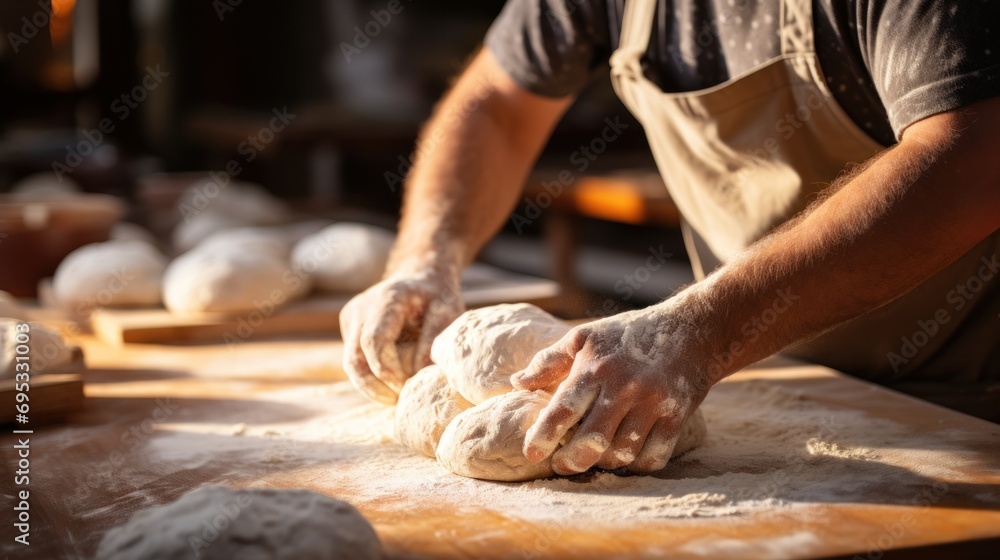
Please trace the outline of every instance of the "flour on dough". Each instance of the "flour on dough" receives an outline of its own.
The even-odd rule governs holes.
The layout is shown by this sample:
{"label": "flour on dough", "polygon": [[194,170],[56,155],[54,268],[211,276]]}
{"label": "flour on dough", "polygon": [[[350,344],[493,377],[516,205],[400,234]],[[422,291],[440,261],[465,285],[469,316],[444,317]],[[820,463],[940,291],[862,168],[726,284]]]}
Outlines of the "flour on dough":
{"label": "flour on dough", "polygon": [[292,250],[291,260],[295,267],[312,274],[315,285],[318,289],[339,292],[360,292],[379,281],[384,272],[395,236],[387,230],[363,224],[343,222],[332,225],[301,239]]}
{"label": "flour on dough", "polygon": [[36,321],[28,323],[29,332],[20,334],[17,325],[24,322],[9,318],[0,318],[0,379],[15,378],[18,352],[16,350],[27,336],[28,353],[32,374],[57,372],[73,362],[75,349],[65,343],[61,335]]}
{"label": "flour on dough", "polygon": [[276,227],[271,228],[263,227],[243,227],[215,232],[196,245],[195,249],[222,252],[264,252],[282,259],[287,259],[291,248],[283,229]]}
{"label": "flour on dough", "polygon": [[434,340],[431,352],[432,361],[441,366],[448,376],[450,384],[470,402],[478,404],[492,397],[512,391],[510,376],[527,367],[534,355],[561,339],[570,329],[566,324],[534,305],[521,303],[499,305],[468,311],[459,317]]}
{"label": "flour on dough", "polygon": [[123,526],[108,531],[99,544],[95,558],[99,560],[184,560],[197,557],[201,560],[263,559],[280,560],[335,558],[347,560],[373,560],[382,558],[380,542],[371,524],[351,504],[306,490],[252,489],[236,490],[220,487],[205,487],[186,494],[175,502],[139,511]]}
{"label": "flour on dough", "polygon": [[130,240],[122,240],[89,244],[74,250],[57,267],[53,280],[54,296],[61,306],[78,314],[95,307],[146,306],[158,306],[161,300],[162,279],[167,263],[166,257],[155,247],[146,242]]}
{"label": "flour on dough", "polygon": [[406,382],[399,396],[395,411],[394,429],[396,438],[399,442],[416,451],[430,457],[434,457],[440,440],[446,428],[455,417],[465,410],[471,408],[472,404],[451,388],[443,371],[435,364],[421,370]]}

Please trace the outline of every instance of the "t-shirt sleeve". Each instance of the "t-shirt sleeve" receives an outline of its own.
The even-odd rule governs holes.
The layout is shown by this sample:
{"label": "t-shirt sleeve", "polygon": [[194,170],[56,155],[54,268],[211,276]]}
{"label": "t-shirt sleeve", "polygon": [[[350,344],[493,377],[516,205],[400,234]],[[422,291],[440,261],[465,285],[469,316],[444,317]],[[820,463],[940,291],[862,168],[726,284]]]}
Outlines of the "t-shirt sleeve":
{"label": "t-shirt sleeve", "polygon": [[484,44],[497,61],[520,86],[535,93],[550,97],[562,97],[579,92],[596,73],[606,69],[611,50],[607,3],[575,0],[509,0],[488,31]]}
{"label": "t-shirt sleeve", "polygon": [[888,115],[890,123],[897,138],[907,126],[929,116],[1000,95],[1000,0],[860,0],[856,14],[856,28],[865,60]]}

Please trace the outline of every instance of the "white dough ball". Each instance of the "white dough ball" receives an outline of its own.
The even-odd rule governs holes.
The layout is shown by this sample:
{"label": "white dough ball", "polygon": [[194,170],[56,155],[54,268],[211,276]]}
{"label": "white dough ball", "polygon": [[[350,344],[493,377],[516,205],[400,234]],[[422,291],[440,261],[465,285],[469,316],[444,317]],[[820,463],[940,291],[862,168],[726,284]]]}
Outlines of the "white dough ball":
{"label": "white dough ball", "polygon": [[0,378],[15,378],[18,353],[16,349],[27,340],[30,369],[32,374],[56,372],[73,362],[74,349],[66,344],[61,335],[41,324],[36,322],[27,323],[28,329],[26,333],[23,327],[17,327],[24,321],[8,318],[0,318]]}
{"label": "white dough ball", "polygon": [[173,230],[171,243],[175,251],[181,253],[189,251],[195,247],[205,239],[216,233],[245,227],[252,226],[252,223],[244,219],[206,210],[181,223]]}
{"label": "white dough ball", "polygon": [[60,180],[53,172],[41,172],[26,177],[17,182],[10,190],[13,194],[31,197],[42,197],[55,198],[73,196],[79,194],[82,190],[76,182],[68,177],[64,177]]}
{"label": "white dough ball", "polygon": [[280,228],[246,227],[221,231],[211,234],[195,247],[195,250],[222,252],[232,251],[239,252],[263,252],[282,259],[287,259],[291,246],[283,232]]}
{"label": "white dough ball", "polygon": [[338,223],[306,237],[297,243],[292,252],[292,261],[295,266],[312,274],[316,287],[323,290],[342,292],[359,292],[378,282],[384,272],[395,235],[383,229],[358,223]]}
{"label": "white dough ball", "polygon": [[307,279],[297,275],[290,269],[288,261],[266,252],[244,252],[224,250],[196,250],[177,257],[169,266],[164,276],[163,297],[165,305],[171,312],[179,314],[202,313],[239,313],[260,310],[270,312],[289,301],[296,299],[308,291],[309,287]]}
{"label": "white dough ball", "polygon": [[289,211],[287,205],[256,184],[232,181],[224,187],[220,187],[210,179],[204,179],[193,184],[185,190],[178,202],[178,208],[183,220],[176,226],[172,236],[174,248],[179,252],[188,251],[209,235],[215,232],[243,227],[272,225],[279,224],[288,219]]}
{"label": "white dough ball", "polygon": [[157,242],[153,234],[148,230],[136,224],[128,222],[118,222],[112,226],[109,236],[109,240],[124,241],[141,241],[153,246],[157,246]]}
{"label": "white dough ball", "polygon": [[466,311],[447,327],[433,342],[431,353],[432,360],[446,372],[451,386],[472,403],[479,404],[490,398],[514,390],[509,377],[528,366],[535,354],[560,340],[571,329],[565,323],[534,305],[523,304],[504,304]]}
{"label": "white dough ball", "polygon": [[175,502],[142,510],[134,514],[126,524],[107,532],[100,543],[95,558],[99,560],[186,560],[192,558],[203,560],[317,560],[332,558],[347,560],[373,560],[382,558],[380,541],[371,524],[352,506],[346,502],[305,490],[252,489],[236,490],[220,487],[205,487],[186,494]]}
{"label": "white dough ball", "polygon": [[56,299],[64,308],[80,312],[93,307],[143,306],[155,306],[160,303],[161,283],[167,260],[156,247],[142,241],[108,241],[100,243],[88,244],[73,251],[58,266],[53,278],[53,288]]}

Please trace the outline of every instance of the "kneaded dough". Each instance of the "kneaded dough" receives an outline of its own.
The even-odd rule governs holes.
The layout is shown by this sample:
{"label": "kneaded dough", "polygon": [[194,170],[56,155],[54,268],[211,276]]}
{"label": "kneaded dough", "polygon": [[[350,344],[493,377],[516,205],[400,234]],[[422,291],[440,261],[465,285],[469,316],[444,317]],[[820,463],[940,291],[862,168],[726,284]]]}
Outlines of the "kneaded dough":
{"label": "kneaded dough", "polygon": [[395,239],[393,234],[383,229],[363,224],[346,222],[332,225],[302,239],[293,247],[291,259],[294,266],[310,273],[313,277],[315,286],[322,290],[340,292],[359,292],[378,282],[384,272],[391,248]]}
{"label": "kneaded dough", "polygon": [[155,236],[148,230],[140,225],[129,222],[118,222],[112,226],[109,236],[109,240],[124,241],[141,241],[153,246],[158,245]]}
{"label": "kneaded dough", "polygon": [[493,397],[463,412],[454,418],[442,435],[436,454],[439,463],[455,474],[478,479],[501,481],[523,481],[553,476],[554,472],[551,466],[551,457],[536,463],[530,462],[522,453],[526,431],[531,426],[550,399],[547,393],[517,390]]}
{"label": "kneaded dough", "polygon": [[205,487],[189,493],[172,503],[142,510],[134,514],[125,525],[108,531],[99,544],[95,558],[99,560],[184,560],[197,557],[202,560],[284,560],[337,558],[347,560],[370,560],[382,558],[380,541],[371,524],[352,506],[346,502],[305,490],[253,489],[236,490],[220,487]]}
{"label": "kneaded dough", "polygon": [[518,304],[504,304],[467,311],[457,319],[436,338],[432,346],[431,355],[433,362],[441,366],[448,375],[449,383],[470,402],[478,404],[492,397],[510,392],[514,389],[510,382],[510,376],[527,367],[534,355],[561,339],[571,329],[566,324],[534,305],[522,303]]}
{"label": "kneaded dough", "polygon": [[178,205],[182,218],[172,233],[173,247],[178,252],[184,252],[192,249],[208,236],[216,232],[243,227],[276,225],[288,220],[289,210],[284,202],[270,194],[261,186],[251,183],[232,181],[224,187],[220,187],[210,179],[204,179],[191,185],[179,198]]}
{"label": "kneaded dough", "polygon": [[[501,481],[522,481],[555,476],[550,457],[537,463],[530,462],[523,456],[523,446],[526,433],[552,397],[546,392],[517,390],[490,399],[463,412],[454,418],[442,435],[437,450],[437,460],[455,474],[478,479]],[[671,456],[676,456],[701,444],[705,436],[705,424],[701,411],[697,409],[685,425]],[[574,427],[562,439],[560,446],[570,441],[575,433]]]}
{"label": "kneaded dough", "polygon": [[447,426],[459,414],[473,406],[448,384],[447,377],[441,368],[435,365],[430,365],[420,371],[406,382],[399,396],[395,411],[394,432],[399,442],[429,457],[435,457],[439,442]]}
{"label": "kneaded dough", "polygon": [[40,172],[21,179],[11,188],[11,193],[20,197],[33,198],[59,198],[76,196],[83,191],[77,182],[67,177],[58,178],[54,172]]}
{"label": "kneaded dough", "polygon": [[166,257],[155,247],[146,242],[130,240],[122,240],[89,244],[74,250],[57,267],[53,280],[53,292],[60,306],[75,312],[83,312],[94,307],[144,306],[158,306],[161,300],[162,279],[167,263]]}
{"label": "kneaded dough", "polygon": [[259,252],[209,248],[193,250],[175,259],[166,270],[163,283],[163,297],[166,307],[172,312],[178,314],[259,312],[269,314],[282,305],[305,294],[309,288],[307,279],[291,273],[288,261],[266,252]]}
{"label": "kneaded dough", "polygon": [[8,292],[0,290],[0,318],[5,318],[24,319],[25,315],[24,311],[17,299],[13,295]]}
{"label": "kneaded dough", "polygon": [[[34,374],[50,372],[58,372],[73,361],[75,349],[65,343],[61,335],[41,324],[36,322],[29,322],[28,340],[30,372]],[[16,347],[19,346],[17,325],[24,321],[8,318],[0,318],[0,378],[14,378],[16,373],[17,356]]]}

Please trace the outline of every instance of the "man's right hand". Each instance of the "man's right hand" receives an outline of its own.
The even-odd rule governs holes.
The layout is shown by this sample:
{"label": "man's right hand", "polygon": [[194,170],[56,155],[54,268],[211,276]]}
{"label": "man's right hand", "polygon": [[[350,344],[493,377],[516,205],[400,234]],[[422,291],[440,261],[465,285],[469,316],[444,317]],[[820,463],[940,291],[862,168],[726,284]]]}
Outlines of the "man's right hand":
{"label": "man's right hand", "polygon": [[[434,338],[465,310],[460,294],[460,275],[432,269],[415,272],[396,272],[352,299],[340,313],[341,332],[344,342],[344,368],[353,385],[368,398],[388,404],[394,404],[406,380],[421,368],[430,364],[430,349]],[[400,360],[399,345],[416,342],[416,347],[412,365]]]}

